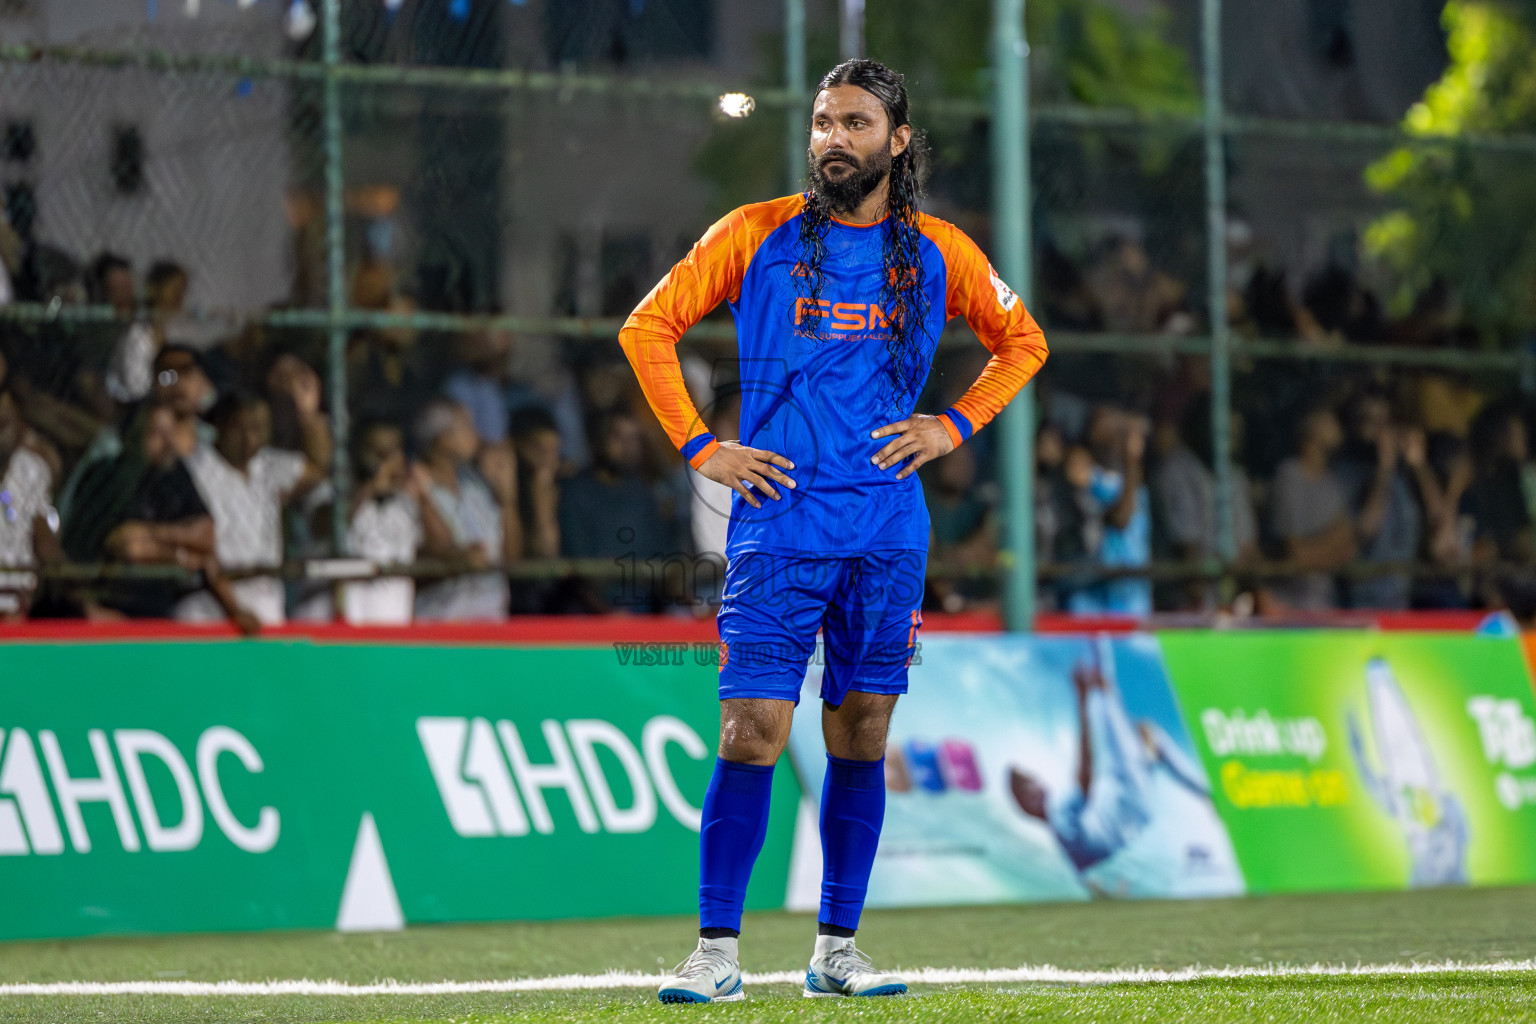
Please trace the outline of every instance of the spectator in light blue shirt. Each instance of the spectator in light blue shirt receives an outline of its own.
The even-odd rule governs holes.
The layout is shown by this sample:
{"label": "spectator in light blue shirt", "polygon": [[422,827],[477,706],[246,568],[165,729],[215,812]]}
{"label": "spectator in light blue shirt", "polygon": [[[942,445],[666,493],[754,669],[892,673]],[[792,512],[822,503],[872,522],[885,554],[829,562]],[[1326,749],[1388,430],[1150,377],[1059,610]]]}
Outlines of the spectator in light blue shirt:
{"label": "spectator in light blue shirt", "polygon": [[506,442],[509,428],[508,395],[508,365],[512,341],[508,331],[486,330],[466,335],[462,340],[459,350],[460,367],[448,377],[443,388],[445,395],[468,410],[482,445],[495,446]]}
{"label": "spectator in light blue shirt", "polygon": [[[1144,459],[1147,435],[1146,421],[1105,405],[1096,409],[1089,420],[1086,441],[1096,460],[1088,489],[1103,511],[1103,531],[1096,558],[1097,565],[1108,568],[1137,568],[1149,565],[1151,554],[1151,535],[1148,491],[1144,483]],[[1148,616],[1152,609],[1150,580],[1144,577],[1128,576],[1102,580],[1068,593],[1065,608],[1072,614],[1087,616],[1107,615]]]}

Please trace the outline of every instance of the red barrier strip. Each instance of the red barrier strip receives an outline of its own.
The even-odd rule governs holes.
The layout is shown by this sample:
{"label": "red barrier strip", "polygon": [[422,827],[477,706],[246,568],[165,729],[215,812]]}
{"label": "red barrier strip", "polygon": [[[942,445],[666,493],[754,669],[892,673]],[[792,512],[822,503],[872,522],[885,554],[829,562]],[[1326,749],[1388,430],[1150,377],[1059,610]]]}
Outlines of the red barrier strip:
{"label": "red barrier strip", "polygon": [[[612,615],[604,616],[518,616],[501,622],[422,624],[408,626],[360,627],[328,623],[294,623],[262,632],[269,639],[307,639],[322,643],[503,644],[529,645],[604,644],[619,642],[713,642],[719,639],[713,615],[700,619],[676,616]],[[239,636],[228,624],[193,625],[166,620],[137,620],[125,622],[89,622],[82,620],[36,620],[13,624],[0,624],[0,641],[225,640]],[[1313,616],[1282,622],[1258,621],[1248,624],[1255,627],[1372,628],[1394,631],[1473,632],[1488,615],[1484,612],[1444,612],[1352,613]],[[1126,633],[1149,628],[1147,623],[1123,617],[1085,618],[1060,615],[1040,616],[1035,630],[1041,634]],[[991,633],[1003,630],[1000,616],[986,612],[925,613],[921,635],[940,633]],[[1150,629],[1172,626],[1174,622],[1154,623]]]}

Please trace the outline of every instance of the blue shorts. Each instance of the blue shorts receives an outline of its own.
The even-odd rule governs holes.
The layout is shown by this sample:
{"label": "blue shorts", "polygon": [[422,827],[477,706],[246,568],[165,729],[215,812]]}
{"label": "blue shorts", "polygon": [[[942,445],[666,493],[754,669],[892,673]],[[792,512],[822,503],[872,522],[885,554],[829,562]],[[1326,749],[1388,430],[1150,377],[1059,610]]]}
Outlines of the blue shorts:
{"label": "blue shorts", "polygon": [[816,650],[817,631],[824,633],[822,699],[839,706],[849,691],[899,695],[907,691],[907,674],[920,626],[927,551],[899,551],[842,558],[813,558],[748,551],[729,560],[720,611],[717,618],[722,645],[719,684],[720,698],[769,698],[798,702],[807,668]]}

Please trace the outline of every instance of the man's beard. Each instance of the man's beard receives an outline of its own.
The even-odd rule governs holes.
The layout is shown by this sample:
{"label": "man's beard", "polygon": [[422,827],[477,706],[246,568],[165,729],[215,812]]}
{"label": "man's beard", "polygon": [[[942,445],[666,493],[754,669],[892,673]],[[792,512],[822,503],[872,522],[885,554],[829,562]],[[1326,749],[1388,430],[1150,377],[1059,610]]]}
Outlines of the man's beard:
{"label": "man's beard", "polygon": [[[812,196],[824,201],[834,213],[851,213],[869,196],[890,173],[893,161],[888,148],[882,148],[862,161],[846,150],[829,150],[818,159],[813,152],[808,152],[808,159]],[[835,180],[827,177],[821,169],[833,157],[845,161],[853,170]]]}

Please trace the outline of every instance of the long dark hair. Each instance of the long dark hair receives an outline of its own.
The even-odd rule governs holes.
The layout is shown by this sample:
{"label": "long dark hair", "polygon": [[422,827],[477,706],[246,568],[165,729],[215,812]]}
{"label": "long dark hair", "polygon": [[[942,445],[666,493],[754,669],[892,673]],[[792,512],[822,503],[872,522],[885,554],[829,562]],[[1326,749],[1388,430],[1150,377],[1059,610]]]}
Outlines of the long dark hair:
{"label": "long dark hair", "polygon": [[[927,328],[929,305],[924,288],[917,206],[927,168],[927,149],[925,137],[915,127],[908,147],[891,161],[883,249],[884,277],[879,304],[890,324],[886,347],[891,359],[891,405],[897,409],[920,387],[924,374],[918,341]],[[836,65],[818,84],[817,92],[845,84],[861,88],[879,100],[887,113],[890,131],[911,123],[903,75],[872,59],[858,58]],[[826,236],[832,217],[831,202],[813,187],[804,192],[805,204],[800,224],[800,267],[796,268],[797,291],[814,312],[824,284],[823,266],[827,255]],[[796,334],[821,339],[821,317],[813,314],[795,323]]]}

